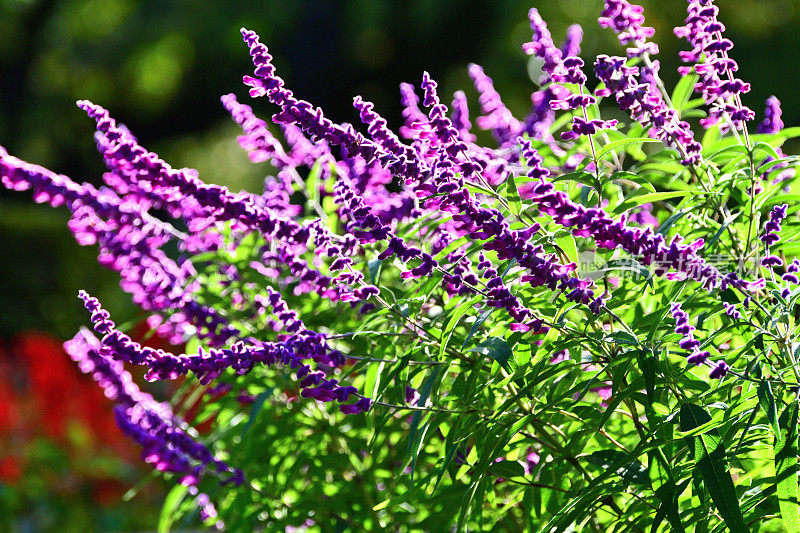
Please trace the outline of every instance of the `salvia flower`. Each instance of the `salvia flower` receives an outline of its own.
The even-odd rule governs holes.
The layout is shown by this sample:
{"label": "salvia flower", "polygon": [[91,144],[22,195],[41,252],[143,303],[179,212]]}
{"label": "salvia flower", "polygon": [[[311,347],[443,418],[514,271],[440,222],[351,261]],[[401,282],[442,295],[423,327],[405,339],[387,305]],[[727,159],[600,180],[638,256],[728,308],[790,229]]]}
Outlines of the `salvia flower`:
{"label": "salvia flower", "polygon": [[681,348],[690,352],[687,358],[687,362],[697,366],[705,364],[710,355],[709,352],[700,350],[700,342],[695,339],[693,333],[696,328],[689,323],[689,314],[682,310],[680,303],[673,303],[671,306],[671,312],[672,316],[675,320],[675,332],[683,336],[678,343]]}
{"label": "salvia flower", "polygon": [[[757,133],[764,134],[775,134],[780,132],[784,126],[780,101],[775,96],[771,96],[766,100],[765,107],[765,119],[757,126]],[[795,175],[795,169],[787,169],[788,163],[780,162],[771,167],[770,173],[778,171],[772,183],[778,183],[787,180]],[[778,156],[782,158],[786,156],[780,147],[776,147],[775,150]],[[768,156],[763,163],[768,163],[774,160],[773,156]],[[767,179],[767,173],[762,175],[762,179]]]}
{"label": "salvia flower", "polygon": [[641,81],[639,68],[627,66],[625,58],[615,56],[599,55],[595,64],[595,74],[606,87],[595,92],[599,96],[613,95],[622,110],[628,111],[632,117],[644,126],[651,126],[650,135],[675,148],[681,153],[683,165],[696,165],[701,159],[702,145],[694,139],[689,123],[680,120],[675,110],[667,106],[659,92],[653,88],[653,84]]}
{"label": "salvia flower", "polygon": [[771,96],[766,100],[765,111],[765,119],[757,126],[757,133],[772,134],[780,132],[784,126],[782,119],[782,115],[781,104],[777,97]]}
{"label": "salvia flower", "polygon": [[723,307],[726,314],[735,320],[741,319],[741,312],[737,309],[735,305],[725,302],[723,302]]}
{"label": "salvia flower", "polygon": [[[694,63],[693,70],[700,76],[694,90],[702,95],[707,104],[711,104],[709,116],[701,120],[703,127],[711,127],[726,115],[736,127],[744,127],[744,123],[754,118],[754,112],[749,108],[742,105],[740,95],[750,91],[750,84],[734,77],[733,73],[739,68],[736,62],[728,57],[728,51],[734,46],[730,40],[722,37],[725,26],[717,19],[718,9],[712,0],[691,0],[687,8],[688,14],[685,25],[673,29],[676,36],[685,38],[693,48],[689,51],[679,53],[683,62]],[[691,72],[692,67],[681,67],[679,71],[683,76]]]}
{"label": "salvia flower", "polygon": [[[256,364],[271,365],[277,364],[294,369],[301,386],[301,396],[323,402],[337,401],[344,404],[356,391],[354,387],[340,385],[337,379],[327,378],[325,372],[313,369],[309,363],[326,367],[337,367],[343,365],[346,359],[340,351],[329,348],[324,335],[303,328],[278,342],[254,342],[249,345],[239,341],[229,348],[212,349],[205,353],[177,355],[158,349],[142,346],[117,329],[108,312],[102,308],[98,300],[81,291],[80,296],[90,314],[95,332],[103,336],[101,353],[116,360],[148,367],[146,378],[150,380],[175,378],[193,372],[202,383],[209,383],[227,369],[232,369],[239,374],[249,373]],[[369,399],[363,398],[353,405],[340,405],[340,411],[353,414],[367,410],[371,404]],[[272,291],[269,296],[273,306],[280,312],[285,308],[279,295]],[[291,323],[297,321],[296,315],[284,319]]]}
{"label": "salvia flower", "polygon": [[[655,275],[666,275],[672,279],[693,279],[699,282],[708,290],[719,287],[725,288],[730,285],[745,290],[753,290],[764,281],[748,283],[738,279],[733,273],[724,274],[697,254],[704,244],[703,239],[699,239],[690,244],[683,244],[681,237],[677,236],[668,244],[661,233],[655,233],[651,227],[632,227],[625,224],[625,219],[615,220],[600,208],[588,208],[574,202],[562,191],[556,190],[553,184],[543,180],[527,184],[522,192],[543,212],[550,215],[556,223],[571,229],[573,236],[593,238],[599,247],[612,249],[619,247],[638,259],[643,265],[656,265]],[[527,156],[528,161],[536,161],[533,157]]]}
{"label": "salvia flower", "polygon": [[545,22],[536,8],[531,8],[528,15],[533,35],[531,41],[523,44],[523,50],[529,55],[535,55],[544,60],[543,71],[549,74],[560,64],[562,57],[562,53],[560,49],[555,46],[550,33]]}
{"label": "salvia flower", "polygon": [[647,42],[655,33],[654,28],[644,26],[643,8],[639,5],[631,4],[625,0],[605,0],[603,12],[597,21],[601,27],[610,28],[618,34],[618,39],[622,45],[633,45],[626,49],[628,57],[639,57],[645,54],[658,54],[658,48],[656,44]]}
{"label": "salvia flower", "polygon": [[492,79],[486,75],[483,68],[476,64],[470,64],[468,72],[479,94],[479,102],[483,116],[479,117],[476,122],[481,129],[490,131],[501,146],[519,135],[522,126],[504,104],[499,94],[495,89]]}
{"label": "salvia flower", "polygon": [[561,138],[564,140],[572,140],[584,135],[592,135],[601,130],[606,129],[613,129],[617,123],[617,119],[607,120],[594,119],[592,120],[586,120],[582,117],[576,116],[573,120],[571,130],[561,133]]}
{"label": "salvia flower", "polygon": [[141,391],[124,368],[122,363],[108,356],[101,342],[84,328],[71,340],[64,343],[65,350],[78,365],[81,371],[92,376],[103,389],[107,397],[115,403],[114,414],[120,428],[141,446],[143,458],[158,470],[172,472],[180,476],[182,484],[195,487],[202,477],[211,472],[225,483],[241,484],[244,480],[243,473],[219,459],[203,444],[195,440],[186,430],[186,424],[175,415],[167,403],[158,402],[149,394]]}
{"label": "salvia flower", "polygon": [[580,47],[583,36],[583,32],[582,27],[578,24],[572,24],[567,29],[565,38],[561,45],[560,49],[562,57],[579,56],[581,49]]}
{"label": "salvia flower", "polygon": [[764,234],[758,238],[768,247],[780,241],[781,223],[787,217],[788,204],[780,204],[782,205],[777,205],[770,211],[768,219],[764,227]]}
{"label": "salvia flower", "polygon": [[730,367],[725,361],[721,360],[713,364],[709,375],[713,379],[722,379],[729,373]]}

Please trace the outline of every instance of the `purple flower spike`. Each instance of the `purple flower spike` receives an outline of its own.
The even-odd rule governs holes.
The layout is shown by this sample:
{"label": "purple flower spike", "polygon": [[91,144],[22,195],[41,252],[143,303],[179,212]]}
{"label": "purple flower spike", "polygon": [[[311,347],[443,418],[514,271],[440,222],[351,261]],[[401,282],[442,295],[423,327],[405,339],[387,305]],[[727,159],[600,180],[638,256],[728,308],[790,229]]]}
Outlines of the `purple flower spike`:
{"label": "purple flower spike", "polygon": [[581,117],[578,116],[574,117],[571,130],[561,133],[561,138],[564,140],[572,140],[584,135],[592,135],[601,130],[606,129],[613,129],[617,124],[617,119],[612,119],[607,121],[596,119],[587,121]]}
{"label": "purple flower spike", "polygon": [[[157,402],[151,395],[141,391],[124,368],[122,362],[112,359],[101,341],[84,329],[64,345],[65,350],[78,365],[82,372],[90,375],[101,385],[107,397],[115,402],[114,415],[119,428],[142,447],[142,456],[159,471],[174,472],[180,476],[182,484],[195,487],[206,472],[213,471],[227,475],[222,482],[239,485],[245,480],[242,472],[215,458],[211,450],[184,431],[185,424],[172,411],[169,404]],[[99,312],[100,308],[89,302]]]}
{"label": "purple flower spike", "polygon": [[723,307],[726,314],[735,320],[741,320],[741,314],[735,305],[727,303],[728,302],[723,302]]}
{"label": "purple flower spike", "polygon": [[501,146],[520,134],[521,125],[504,104],[499,94],[495,89],[492,79],[486,75],[482,67],[472,63],[469,67],[469,75],[479,93],[479,101],[483,115],[477,119],[477,124],[481,129],[491,131]]}
{"label": "purple flower spike", "polygon": [[713,379],[722,379],[726,376],[730,369],[730,366],[724,361],[720,360],[713,366],[709,376]]}
{"label": "purple flower spike", "polygon": [[579,24],[572,24],[567,28],[565,40],[562,43],[560,49],[562,57],[579,56],[581,49],[580,47],[583,36],[583,30]]}
{"label": "purple flower spike", "polygon": [[797,274],[788,272],[786,273],[785,273],[781,276],[782,280],[796,285],[800,283],[800,278]]}
{"label": "purple flower spike", "polygon": [[765,111],[765,119],[757,126],[757,132],[763,134],[774,134],[779,132],[785,126],[781,118],[782,116],[781,104],[777,97],[771,96],[766,100]]}
{"label": "purple flower spike", "polygon": [[340,409],[342,413],[347,414],[357,414],[368,411],[373,403],[367,398],[362,398],[354,404],[350,405],[340,405]]}
{"label": "purple flower spike", "polygon": [[462,91],[456,91],[453,96],[451,120],[458,131],[462,140],[467,141],[475,141],[475,136],[469,132],[472,125],[470,121],[469,111],[466,94]]}
{"label": "purple flower spike", "polygon": [[529,55],[536,55],[544,60],[543,71],[549,74],[560,64],[562,57],[562,52],[555,45],[545,22],[542,18],[537,9],[533,8],[529,11],[530,26],[533,32],[532,41],[523,44],[523,50]]}
{"label": "purple flower spike", "polygon": [[646,79],[645,72],[637,67],[627,67],[625,57],[599,55],[595,64],[595,74],[605,85],[604,89],[597,91],[598,96],[614,96],[621,109],[629,112],[631,116],[644,126],[650,126],[652,136],[677,149],[682,156],[682,163],[687,166],[697,164],[701,159],[702,145],[694,139],[690,124],[680,120],[675,110],[668,107],[650,79]]}
{"label": "purple flower spike", "polygon": [[[657,264],[655,275],[667,275],[672,279],[683,279],[690,277],[699,282],[708,290],[718,287],[723,289],[731,286],[750,291],[754,286],[739,279],[732,273],[724,275],[697,253],[704,245],[702,238],[690,244],[683,244],[677,235],[668,245],[662,234],[655,233],[651,226],[635,227],[626,225],[624,220],[615,220],[600,208],[587,208],[572,201],[566,193],[555,189],[553,184],[542,179],[520,187],[520,194],[529,199],[544,213],[550,215],[556,223],[571,229],[573,236],[594,238],[599,247],[612,249],[618,247],[639,258],[640,262],[645,265]],[[536,165],[536,159],[524,154],[526,159]],[[535,174],[539,171],[534,168],[528,170]],[[674,274],[668,271],[674,269]]]}
{"label": "purple flower spike", "polygon": [[[323,371],[311,372],[307,360],[323,367],[341,367],[347,359],[341,352],[329,348],[324,335],[305,329],[294,312],[283,312],[287,303],[274,291],[269,292],[271,303],[284,321],[295,326],[286,328],[295,330],[289,335],[283,336],[280,342],[255,342],[248,344],[238,342],[229,348],[211,350],[207,353],[188,354],[178,355],[144,346],[134,341],[127,335],[117,330],[98,300],[82,290],[79,295],[91,316],[94,329],[103,336],[99,350],[101,354],[117,361],[147,366],[146,380],[171,379],[193,372],[203,384],[208,384],[226,369],[231,368],[241,375],[250,372],[256,364],[267,365],[281,365],[285,368],[295,369],[302,388],[301,396],[327,402],[336,400],[345,402],[355,391],[354,387],[340,385],[336,379],[328,379]],[[370,406],[370,399],[362,398],[356,405],[361,413]]]}
{"label": "purple flower spike", "polygon": [[[726,115],[736,127],[743,128],[745,122],[753,119],[755,115],[751,109],[741,104],[740,94],[749,92],[750,84],[734,77],[733,73],[738,69],[737,63],[728,57],[728,52],[733,46],[731,41],[722,37],[725,26],[717,20],[718,8],[713,4],[713,0],[690,0],[687,10],[686,25],[674,29],[675,35],[686,39],[694,49],[680,53],[681,59],[685,62],[694,64],[693,69],[699,76],[699,81],[695,86],[695,91],[702,95],[706,103],[711,105],[708,117],[700,121],[703,126],[707,128],[716,124]],[[692,67],[680,67],[679,71],[683,76],[691,72]],[[721,130],[725,130],[727,126],[722,123]]]}
{"label": "purple flower spike", "polygon": [[[760,238],[761,241],[769,247],[780,240],[780,233],[782,229],[782,221],[786,218],[788,211],[788,204],[780,204],[782,205],[777,205],[770,211],[767,222],[765,224],[764,229],[765,233]],[[766,266],[770,266],[765,263],[761,262]]]}
{"label": "purple flower spike", "polygon": [[[775,134],[781,131],[784,126],[780,101],[775,96],[771,96],[766,100],[765,107],[765,118],[758,126],[757,133],[766,134]],[[771,167],[770,173],[777,172],[777,176],[773,179],[773,183],[778,183],[795,176],[795,169],[787,169],[788,163],[784,162]],[[786,156],[780,147],[776,147],[776,153],[782,158]],[[773,156],[768,156],[764,162],[767,163],[774,160]],[[764,174],[761,179],[766,179],[768,175]]]}
{"label": "purple flower spike", "polygon": [[692,332],[696,329],[689,324],[689,315],[681,309],[680,303],[671,303],[671,313],[676,322],[675,332],[680,334],[684,337],[679,342],[679,347],[691,352],[687,357],[687,363],[698,366],[704,364],[710,356],[709,352],[699,350],[700,342],[695,339]]}
{"label": "purple flower spike", "polygon": [[613,29],[618,35],[619,42],[623,45],[633,45],[626,50],[629,57],[640,57],[646,54],[658,54],[658,48],[656,44],[647,42],[655,33],[654,28],[644,26],[643,8],[638,5],[631,4],[625,0],[605,0],[603,12],[598,20],[599,26]]}

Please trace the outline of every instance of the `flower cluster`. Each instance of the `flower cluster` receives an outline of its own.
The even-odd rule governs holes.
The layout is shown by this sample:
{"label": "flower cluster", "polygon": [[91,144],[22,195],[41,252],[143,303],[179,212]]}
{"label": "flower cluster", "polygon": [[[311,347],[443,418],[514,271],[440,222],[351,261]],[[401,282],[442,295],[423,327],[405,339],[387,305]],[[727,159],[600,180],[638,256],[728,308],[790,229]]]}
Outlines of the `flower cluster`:
{"label": "flower cluster", "polygon": [[702,146],[695,140],[688,122],[680,120],[676,111],[665,104],[661,95],[653,88],[653,84],[646,80],[638,67],[627,66],[625,58],[616,56],[599,55],[595,64],[595,73],[600,81],[604,83],[605,87],[596,91],[597,96],[606,96],[613,95],[622,110],[628,111],[634,119],[645,126],[651,127],[650,135],[678,149],[685,165],[696,165],[701,159]]}
{"label": "flower cluster", "polygon": [[20,191],[32,189],[35,201],[49,203],[54,206],[66,204],[73,215],[68,225],[81,245],[98,244],[100,249],[98,259],[101,264],[119,272],[122,276],[121,287],[132,295],[134,302],[150,312],[169,310],[173,313],[171,321],[162,324],[164,335],[176,336],[179,340],[189,331],[196,332],[219,345],[239,333],[222,319],[218,311],[195,302],[192,288],[187,280],[196,273],[190,261],[178,262],[168,257],[160,248],[175,237],[175,230],[147,213],[151,206],[129,190],[123,197],[108,189],[99,190],[87,183],[78,184],[67,177],[17,159],[0,149],[0,179],[5,187]]}
{"label": "flower cluster", "polygon": [[499,94],[495,89],[492,79],[486,75],[482,67],[472,63],[469,67],[469,74],[479,94],[479,102],[484,116],[478,117],[476,124],[482,129],[491,131],[499,144],[504,144],[518,135],[521,130],[521,125],[504,104]]}
{"label": "flower cluster", "polygon": [[780,204],[782,205],[777,205],[770,211],[767,222],[765,223],[763,235],[758,238],[768,247],[780,241],[781,223],[787,217],[788,204]]}
{"label": "flower cluster", "polygon": [[703,126],[710,127],[718,123],[721,118],[728,117],[736,127],[742,128],[745,122],[753,119],[755,115],[753,111],[741,103],[740,95],[750,91],[750,84],[734,77],[733,72],[739,69],[737,63],[728,56],[728,52],[733,46],[733,42],[721,36],[725,26],[717,18],[719,10],[712,0],[691,0],[687,9],[688,15],[684,26],[676,27],[674,31],[676,36],[686,39],[693,48],[680,54],[682,61],[695,65],[678,68],[681,75],[687,75],[694,70],[700,78],[694,89],[702,95],[707,104],[711,104],[710,115],[700,121]]}
{"label": "flower cluster", "polygon": [[[784,126],[782,119],[782,113],[781,104],[777,97],[771,96],[765,101],[764,119],[758,126],[756,131],[760,134],[775,134],[780,132]],[[795,175],[795,169],[788,169],[788,163],[784,162],[781,162],[771,165],[771,172],[780,170],[774,178],[772,183],[778,183],[791,178]],[[781,148],[776,146],[775,150],[777,155],[781,158],[786,157]],[[764,162],[765,164],[774,160],[773,156],[768,156]],[[761,178],[765,180],[770,173],[763,173]],[[755,189],[758,190],[758,184]]]}
{"label": "flower cluster", "polygon": [[[682,339],[677,343],[681,348],[690,352],[687,358],[687,362],[697,366],[706,364],[710,355],[709,351],[700,350],[700,342],[694,337],[693,332],[697,329],[689,323],[689,315],[681,307],[681,303],[671,303],[671,313],[676,322],[675,333],[682,335]],[[728,364],[721,360],[712,365],[712,369],[710,375],[711,379],[720,379],[727,375],[730,368]]]}
{"label": "flower cluster", "polygon": [[[529,54],[534,54],[544,60],[543,70],[553,83],[553,97],[548,99],[549,107],[554,110],[583,110],[583,117],[575,116],[570,130],[561,134],[562,140],[573,140],[585,135],[590,136],[604,129],[613,129],[617,124],[617,120],[589,119],[585,109],[597,101],[595,97],[589,94],[583,94],[583,87],[586,82],[586,75],[581,71],[584,64],[583,60],[575,55],[564,55],[564,51],[568,52],[575,48],[567,43],[563,51],[555,47],[548,29],[535,7],[529,11],[530,22],[533,33],[533,41],[523,44],[523,49]],[[581,92],[577,94],[572,94],[560,84],[573,84],[578,86]]]}
{"label": "flower cluster", "polygon": [[220,478],[222,483],[231,483],[238,485],[244,482],[244,476],[241,470],[232,468],[222,460],[215,458],[213,453],[203,444],[195,440],[186,430],[186,424],[175,416],[169,404],[157,402],[151,395],[140,390],[123,366],[122,362],[109,356],[104,346],[96,337],[86,330],[81,330],[73,339],[64,343],[65,350],[78,365],[81,371],[92,376],[103,389],[107,397],[115,403],[114,414],[119,427],[142,447],[142,455],[145,461],[152,464],[158,471],[171,472],[179,476],[181,484],[188,486],[195,495],[204,518],[216,518],[216,510],[207,495],[197,492],[197,485],[205,475],[210,474]]}
{"label": "flower cluster", "polygon": [[[346,358],[342,353],[327,346],[324,335],[307,330],[298,321],[295,314],[289,311],[277,291],[269,294],[270,303],[288,325],[287,329],[300,330],[280,342],[265,342],[248,345],[238,342],[229,348],[212,349],[205,353],[178,355],[141,345],[117,329],[108,312],[101,307],[97,299],[82,291],[80,296],[90,314],[95,332],[102,336],[102,352],[115,360],[148,367],[146,379],[172,379],[190,372],[194,373],[202,383],[209,383],[227,368],[232,369],[241,375],[250,372],[256,364],[272,365],[279,364],[295,370],[302,389],[301,396],[324,402],[335,401],[345,403],[357,390],[351,386],[340,386],[337,379],[328,379],[323,370],[314,370],[307,360],[320,367],[336,367],[344,364]],[[368,410],[371,404],[370,399],[362,398],[352,405],[340,405],[342,412],[353,414]]]}
{"label": "flower cluster", "polygon": [[[430,200],[433,195],[440,195],[425,205],[456,214],[452,217],[460,232],[476,239],[492,239],[486,244],[487,249],[496,251],[500,259],[512,258],[531,273],[522,277],[525,282],[563,292],[570,300],[588,305],[596,313],[603,301],[593,295],[590,282],[570,276],[576,265],[561,265],[541,255],[542,249],[529,243],[529,239],[539,229],[535,225],[522,230],[511,230],[502,213],[493,208],[482,207],[465,187],[467,179],[481,180],[482,164],[473,161],[467,143],[460,139],[458,131],[447,116],[447,109],[438,98],[436,82],[426,73],[423,77],[423,105],[430,108],[426,123],[415,127],[426,126],[434,143],[429,149],[431,157],[421,158],[414,149],[402,144],[397,137],[386,129],[385,121],[374,113],[369,103],[357,98],[355,104],[373,139],[368,140],[348,128],[338,126],[323,118],[322,112],[294,99],[290,91],[283,88],[283,81],[275,75],[268,52],[251,31],[243,30],[246,42],[250,47],[258,78],[246,77],[245,82],[254,88],[251,92],[258,96],[265,95],[284,110],[277,115],[281,121],[290,121],[315,138],[324,139],[350,153],[356,150],[369,161],[376,156],[386,167],[402,176],[421,200]],[[423,264],[409,274],[414,277],[426,275],[435,267],[432,261],[423,259]],[[514,316],[519,323],[530,315],[523,309],[512,306]],[[401,251],[400,242],[390,240],[390,250]],[[511,295],[504,295],[504,300],[511,303]],[[541,325],[535,321],[531,326],[535,329]]]}
{"label": "flower cluster", "polygon": [[[720,271],[701,257],[698,252],[704,245],[703,239],[699,239],[690,244],[681,244],[681,238],[677,235],[668,245],[662,234],[653,232],[652,227],[630,227],[625,224],[625,219],[615,220],[600,208],[587,208],[572,201],[564,191],[556,190],[551,182],[541,179],[525,189],[525,195],[543,212],[552,216],[554,221],[571,230],[574,236],[593,238],[598,247],[613,249],[619,247],[636,257],[645,265],[657,264],[655,275],[667,275],[672,279],[693,279],[699,282],[708,290],[730,286],[745,290],[752,290],[759,286],[764,280],[749,283],[738,279],[731,273],[723,275]],[[537,164],[540,159],[528,154],[525,159],[534,162],[528,176],[543,175]],[[668,273],[668,269],[674,269],[675,273]]]}
{"label": "flower cluster", "polygon": [[644,26],[643,7],[631,4],[625,0],[605,0],[601,17],[597,19],[600,26],[613,29],[618,35],[619,42],[624,45],[633,45],[626,50],[629,57],[640,57],[646,54],[658,54],[658,48],[656,44],[647,42],[654,35],[655,31],[652,27]]}

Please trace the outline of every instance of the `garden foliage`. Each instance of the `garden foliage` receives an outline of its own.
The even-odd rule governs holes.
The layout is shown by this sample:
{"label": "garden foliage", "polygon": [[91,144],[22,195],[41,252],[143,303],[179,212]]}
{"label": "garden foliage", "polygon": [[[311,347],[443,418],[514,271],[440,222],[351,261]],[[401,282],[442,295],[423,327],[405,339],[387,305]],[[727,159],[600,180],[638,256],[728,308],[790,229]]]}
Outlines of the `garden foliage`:
{"label": "garden foliage", "polygon": [[[533,39],[523,47],[542,68],[530,112],[520,120],[508,111],[483,68],[470,65],[481,111],[471,119],[465,92],[456,92],[449,107],[426,72],[419,86],[401,85],[404,124],[396,135],[368,101],[353,99],[360,125],[335,124],[285,86],[256,32],[241,30],[256,70],[244,79],[252,97],[266,99],[277,109],[270,125],[230,93],[221,102],[244,131],[238,140],[253,161],[274,167],[262,194],[236,193],[204,181],[191,169],[175,169],[144,147],[102,107],[83,100],[77,104],[97,123],[96,143],[109,170],[102,187],[80,184],[0,151],[2,184],[71,211],[70,228],[81,245],[97,244],[101,263],[121,273],[121,286],[149,314],[154,333],[188,345],[184,355],[140,345],[119,329],[97,299],[81,291],[92,326],[64,345],[83,371],[91,374],[114,402],[117,425],[142,447],[144,459],[176,484],[163,506],[161,529],[198,519],[230,529],[302,527],[325,530],[444,530],[751,531],[765,524],[800,532],[797,471],[799,281],[796,159],[779,148],[800,130],[783,128],[779,100],[770,97],[760,124],[740,99],[751,87],[741,80],[713,0],[692,0],[677,36],[687,39],[680,82],[669,91],[659,77],[658,49],[639,7],[622,0],[606,0],[599,24],[617,33],[626,55],[601,55],[586,65],[580,57],[581,28],[573,25],[559,47],[534,8],[529,13]],[[170,403],[161,403],[135,385],[124,365],[144,365],[149,380],[187,379]],[[201,438],[181,414],[202,397],[197,423],[213,420],[213,429]],[[494,137],[490,147],[479,143],[471,122]]]}

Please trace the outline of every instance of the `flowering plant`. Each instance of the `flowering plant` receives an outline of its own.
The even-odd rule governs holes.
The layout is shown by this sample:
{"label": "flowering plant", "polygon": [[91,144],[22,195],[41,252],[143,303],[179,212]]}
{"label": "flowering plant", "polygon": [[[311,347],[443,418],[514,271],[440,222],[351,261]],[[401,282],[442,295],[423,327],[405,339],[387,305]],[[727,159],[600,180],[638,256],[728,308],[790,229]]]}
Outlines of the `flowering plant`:
{"label": "flowering plant", "polygon": [[[530,112],[520,120],[511,114],[481,66],[468,69],[479,96],[480,116],[471,120],[465,92],[456,92],[448,108],[427,72],[418,86],[401,85],[404,125],[396,135],[370,103],[357,96],[353,104],[362,125],[337,124],[286,87],[256,32],[241,30],[255,69],[244,81],[252,98],[264,98],[278,109],[270,125],[230,93],[221,102],[244,131],[238,140],[255,163],[268,162],[275,170],[259,195],[206,183],[191,169],[175,169],[145,147],[103,108],[85,100],[77,103],[97,124],[96,143],[108,168],[99,189],[19,160],[0,149],[0,177],[7,188],[33,191],[35,200],[71,210],[70,228],[81,245],[97,244],[101,263],[121,273],[121,286],[149,314],[154,333],[187,346],[185,355],[149,348],[130,339],[90,293],[80,292],[92,326],[64,344],[69,354],[114,400],[117,425],[142,447],[144,459],[177,483],[162,512],[163,529],[194,509],[206,523],[229,528],[385,529],[391,525],[434,531],[495,527],[512,530],[748,530],[772,519],[800,532],[797,472],[798,368],[798,291],[796,157],[786,156],[779,147],[800,130],[783,128],[779,100],[768,99],[763,122],[752,128],[756,113],[741,103],[750,85],[734,76],[738,68],[712,0],[690,0],[685,24],[674,31],[688,42],[679,84],[669,92],[659,77],[658,49],[640,8],[624,0],[606,0],[598,23],[616,33],[627,55],[599,55],[588,66],[580,56],[581,29],[573,25],[559,48],[535,8],[529,14],[533,38],[523,49],[542,65]],[[190,377],[171,403],[159,402],[135,384],[124,365],[142,365],[149,381]],[[180,414],[184,403],[204,402],[196,421],[214,420],[212,432],[201,438]],[[479,144],[470,120],[495,138],[491,147]]]}

